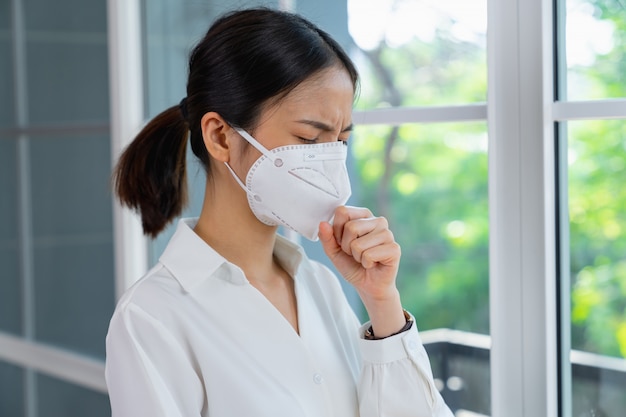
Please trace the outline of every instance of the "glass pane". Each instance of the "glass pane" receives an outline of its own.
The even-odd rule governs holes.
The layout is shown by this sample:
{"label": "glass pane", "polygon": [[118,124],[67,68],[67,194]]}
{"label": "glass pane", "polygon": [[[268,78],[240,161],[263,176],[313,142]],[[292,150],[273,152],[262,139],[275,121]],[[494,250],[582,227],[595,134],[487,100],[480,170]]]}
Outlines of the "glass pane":
{"label": "glass pane", "polygon": [[85,34],[106,34],[107,26],[107,13],[106,2],[93,0],[89,1],[81,0],[59,0],[52,2],[45,0],[22,0],[26,30],[32,33],[47,34],[51,36],[72,32],[79,32]]}
{"label": "glass pane", "polygon": [[104,359],[104,342],[110,318],[113,312],[114,303],[113,278],[113,250],[111,242],[99,242],[97,237],[93,239],[88,236],[81,236],[69,241],[59,238],[50,238],[47,242],[36,243],[34,254],[35,262],[35,302],[36,340],[45,342]]}
{"label": "glass pane", "polygon": [[0,262],[2,266],[0,274],[0,331],[5,331],[16,334],[21,333],[21,288],[19,272],[18,242],[17,225],[18,221],[17,214],[17,206],[18,202],[17,187],[16,140],[0,137],[0,197],[0,246]]}
{"label": "glass pane", "polygon": [[213,18],[226,6],[220,2],[184,2],[168,0],[151,0],[143,2],[144,14],[144,22],[145,76],[147,84],[147,117],[152,117],[169,107],[178,103],[186,94],[186,87],[189,55],[193,46],[204,36]]}
{"label": "glass pane", "polygon": [[448,328],[488,334],[488,212],[487,189],[487,140],[485,123],[463,124],[404,125],[397,128],[386,126],[358,126],[351,140],[352,155],[356,161],[355,174],[352,179],[359,203],[372,209],[374,213],[388,218],[397,241],[403,246],[403,262],[400,267],[399,281],[405,304],[420,318],[420,329]]}
{"label": "glass pane", "polygon": [[45,124],[102,122],[108,123],[109,104],[108,99],[108,59],[106,25],[106,2],[96,1],[67,0],[51,2],[44,0],[24,2],[24,21],[26,45],[26,74],[28,87],[28,122],[37,125]]}
{"label": "glass pane", "polygon": [[357,105],[359,109],[395,106],[414,106],[460,104],[486,101],[487,82],[486,59],[486,0],[459,1],[443,0],[349,0],[348,4],[350,33],[356,45],[353,55],[362,77],[361,92]]}
{"label": "glass pane", "polygon": [[41,239],[52,235],[59,236],[73,236],[77,234],[97,235],[103,240],[112,241],[112,217],[110,176],[111,172],[109,136],[76,137],[42,137],[32,139],[30,145],[30,155],[33,221],[33,231],[36,239]]}
{"label": "glass pane", "polygon": [[38,415],[48,417],[82,417],[86,416],[93,417],[111,417],[111,411],[108,396],[102,393],[92,391],[42,374],[37,374],[37,381],[38,407]]}
{"label": "glass pane", "polygon": [[4,32],[10,28],[11,12],[11,3],[6,1],[0,3],[0,29],[4,36]]}
{"label": "glass pane", "polygon": [[626,385],[626,261],[626,189],[623,184],[626,165],[626,120],[612,121],[585,121],[568,123],[568,157],[570,230],[572,367],[573,415],[596,415],[622,417],[626,408],[626,397],[623,390]]}
{"label": "glass pane", "polygon": [[97,122],[108,124],[109,103],[108,98],[108,66],[106,34],[88,36],[82,33],[68,33],[60,40],[53,36],[40,39],[29,35],[27,47],[28,111],[29,123],[37,125],[68,123],[75,124]]}
{"label": "glass pane", "polygon": [[12,39],[10,21],[11,11],[10,2],[4,1],[0,3],[0,91],[3,91],[0,95],[0,128],[7,126],[11,126],[14,122],[13,89],[14,82],[13,77],[13,72]]}
{"label": "glass pane", "polygon": [[[433,363],[443,362],[448,364],[433,367],[440,370],[446,381],[453,377],[448,393],[452,407],[488,414],[489,394],[488,376],[489,372],[488,351],[483,344],[476,344],[477,336],[489,333],[488,243],[487,154],[486,123],[481,123],[386,126],[357,126],[350,142],[351,155],[354,159],[352,181],[356,204],[368,207],[377,215],[386,216],[403,253],[398,278],[398,284],[405,307],[415,315]],[[457,335],[458,346],[447,339],[449,334],[435,329],[452,329],[461,331]],[[477,366],[462,365],[475,360]]]}
{"label": "glass pane", "polygon": [[426,337],[423,341],[427,350],[436,384],[447,404],[455,413],[456,417],[484,417],[490,415],[491,410],[490,399],[490,379],[489,346],[488,337],[475,335],[451,342],[442,343],[431,340],[430,332],[425,332]]}
{"label": "glass pane", "polygon": [[624,62],[626,62],[626,22],[624,4],[623,0],[566,0],[565,36],[566,49],[565,58],[566,62],[562,64],[562,68],[567,68],[567,100],[582,100],[626,97],[626,85],[624,81]]}
{"label": "glass pane", "polygon": [[110,186],[109,137],[87,137],[65,138],[46,137],[33,139],[30,144],[31,185],[35,300],[35,327],[37,340],[50,343],[99,357],[104,357],[104,340],[114,305],[114,286],[112,220]]}
{"label": "glass pane", "polygon": [[23,390],[24,382],[24,374],[22,368],[16,366],[2,361],[0,361],[0,416],[16,416],[14,417],[24,416],[24,406],[23,402],[24,396]]}

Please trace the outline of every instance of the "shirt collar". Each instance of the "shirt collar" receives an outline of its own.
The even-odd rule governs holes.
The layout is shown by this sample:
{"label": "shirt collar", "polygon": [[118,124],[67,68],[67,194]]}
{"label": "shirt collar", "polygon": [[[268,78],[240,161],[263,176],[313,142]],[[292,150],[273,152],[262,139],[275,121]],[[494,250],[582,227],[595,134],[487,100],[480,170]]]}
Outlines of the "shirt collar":
{"label": "shirt collar", "polygon": [[[197,218],[186,218],[179,221],[177,229],[159,260],[172,274],[186,292],[192,292],[194,288],[210,277],[221,279],[237,285],[247,284],[248,281],[243,272],[239,267],[229,262],[197,235],[193,230],[197,222]],[[303,248],[282,236],[277,234],[274,249],[274,254],[281,265],[292,277],[296,277],[300,265],[304,257]]]}
{"label": "shirt collar", "polygon": [[305,256],[303,248],[281,235],[277,234],[273,252],[278,261],[288,274],[295,278],[297,275],[298,270]]}

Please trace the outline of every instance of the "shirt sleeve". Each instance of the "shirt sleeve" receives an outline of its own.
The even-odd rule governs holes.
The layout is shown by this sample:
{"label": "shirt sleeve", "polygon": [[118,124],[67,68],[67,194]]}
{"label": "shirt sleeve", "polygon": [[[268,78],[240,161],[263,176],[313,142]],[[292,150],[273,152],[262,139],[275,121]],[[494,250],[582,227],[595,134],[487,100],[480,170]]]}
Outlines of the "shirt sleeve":
{"label": "shirt sleeve", "polygon": [[363,363],[358,389],[360,417],[453,417],[452,413],[435,387],[429,360],[418,333],[415,322],[408,331],[380,340],[363,340],[363,333],[371,324],[367,323],[361,327],[360,349]]}
{"label": "shirt sleeve", "polygon": [[187,417],[200,416],[204,399],[201,381],[179,341],[157,320],[139,307],[133,304],[127,304],[114,313],[106,340],[106,349],[107,355],[105,372],[112,411],[112,417],[135,417],[140,416],[163,417]]}

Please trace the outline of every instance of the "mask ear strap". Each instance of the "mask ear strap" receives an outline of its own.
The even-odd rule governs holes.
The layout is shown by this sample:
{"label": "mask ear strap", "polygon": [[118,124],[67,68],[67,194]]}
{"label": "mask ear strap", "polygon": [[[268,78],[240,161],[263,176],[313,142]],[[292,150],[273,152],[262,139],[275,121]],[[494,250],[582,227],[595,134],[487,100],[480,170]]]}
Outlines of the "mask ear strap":
{"label": "mask ear strap", "polygon": [[243,138],[253,146],[260,152],[269,159],[275,163],[275,159],[269,150],[268,150],[260,144],[257,140],[244,130],[239,128],[235,128],[235,131],[240,134]]}
{"label": "mask ear strap", "polygon": [[224,163],[230,172],[233,177],[240,186],[249,196],[253,198],[260,203],[261,199],[257,194],[256,194],[247,188],[238,176],[231,167],[228,162],[224,162]]}

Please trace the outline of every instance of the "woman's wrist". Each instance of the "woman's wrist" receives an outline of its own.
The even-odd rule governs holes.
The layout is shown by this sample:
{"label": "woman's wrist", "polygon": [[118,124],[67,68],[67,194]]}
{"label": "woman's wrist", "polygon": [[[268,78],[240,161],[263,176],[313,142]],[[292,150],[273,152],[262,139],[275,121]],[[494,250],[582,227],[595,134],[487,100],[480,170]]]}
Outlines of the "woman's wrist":
{"label": "woman's wrist", "polygon": [[403,311],[405,318],[405,325],[398,331],[392,334],[385,336],[380,337],[374,333],[373,326],[369,326],[369,328],[365,330],[364,335],[365,340],[379,340],[384,339],[388,337],[394,336],[404,332],[410,330],[413,324],[413,319],[411,315],[405,310]]}
{"label": "woman's wrist", "polygon": [[401,331],[407,324],[407,319],[401,303],[399,292],[395,289],[394,293],[388,298],[372,300],[365,297],[361,297],[369,316],[373,335],[378,339],[388,337]]}

